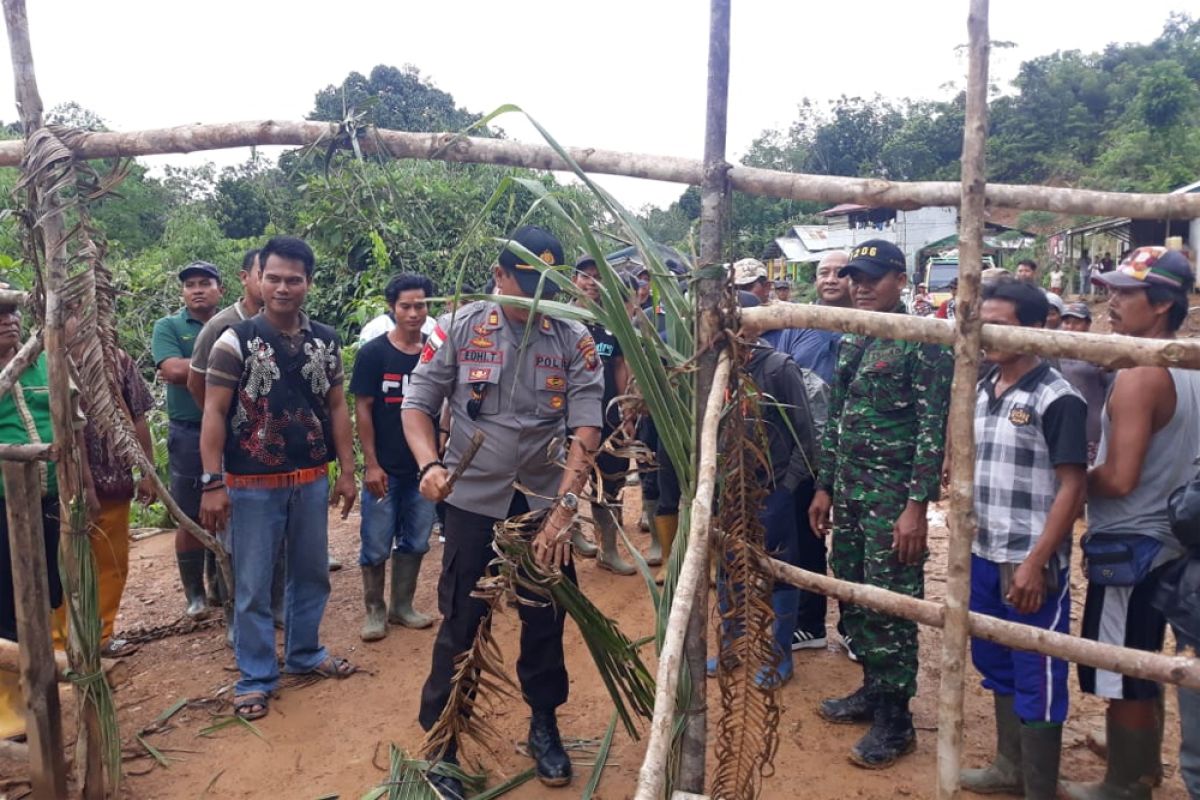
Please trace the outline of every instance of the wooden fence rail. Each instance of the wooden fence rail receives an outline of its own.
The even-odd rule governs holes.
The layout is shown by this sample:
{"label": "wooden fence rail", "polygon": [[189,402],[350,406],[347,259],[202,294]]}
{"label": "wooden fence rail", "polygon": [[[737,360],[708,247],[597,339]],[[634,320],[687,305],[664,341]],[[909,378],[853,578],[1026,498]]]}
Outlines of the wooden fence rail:
{"label": "wooden fence rail", "polygon": [[[338,124],[330,122],[257,120],[122,132],[76,132],[67,143],[78,156],[89,159],[145,156],[271,145],[304,146],[328,144],[338,136]],[[727,172],[732,189],[748,194],[794,200],[836,203],[849,202],[906,209],[928,206],[960,206],[962,186],[957,182],[896,182],[881,179],[802,174],[733,165]],[[1039,186],[988,184],[985,195],[990,206],[1073,214],[1158,219],[1200,219],[1200,194],[1137,194]],[[446,133],[417,133],[378,129],[363,131],[359,144],[364,152],[385,154],[393,158],[491,164],[554,171],[571,171],[571,167],[548,146]],[[703,183],[704,169],[701,160],[578,147],[567,150],[584,172],[627,176],[699,186]],[[19,166],[23,152],[23,141],[0,142],[0,166]]]}
{"label": "wooden fence rail", "polygon": [[[1113,369],[1141,366],[1183,367],[1200,370],[1200,339],[1144,339],[1108,334],[1081,333],[1033,328],[984,324],[982,328],[982,345],[1000,350],[1035,353],[1047,357],[1080,359]],[[953,346],[958,338],[953,322],[941,319],[814,305],[779,303],[768,306],[743,309],[740,318],[745,329],[751,332],[793,327],[820,329]]]}
{"label": "wooden fence rail", "polygon": [[[1102,643],[1066,634],[1007,621],[971,612],[968,617],[970,635],[1017,649],[1038,653],[1137,678],[1200,689],[1200,659],[1182,656],[1171,656]],[[774,559],[767,559],[764,564],[776,579],[797,587],[939,629],[944,627],[944,608],[942,604],[896,593],[877,587],[849,582],[801,569]]]}

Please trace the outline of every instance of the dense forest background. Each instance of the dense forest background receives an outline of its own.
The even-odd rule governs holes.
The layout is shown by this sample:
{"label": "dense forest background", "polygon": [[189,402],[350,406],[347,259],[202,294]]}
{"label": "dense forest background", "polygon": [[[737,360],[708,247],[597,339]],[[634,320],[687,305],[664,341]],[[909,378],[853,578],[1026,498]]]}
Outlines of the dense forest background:
{"label": "dense forest background", "polygon": [[[595,199],[579,186],[547,174],[496,167],[409,161],[385,163],[322,150],[286,152],[276,163],[255,153],[237,167],[167,168],[158,175],[135,163],[117,195],[103,199],[93,209],[109,243],[109,262],[120,288],[121,341],[132,354],[147,363],[150,325],[179,304],[175,270],[195,258],[217,263],[229,276],[228,300],[238,293],[234,275],[242,252],[276,231],[305,236],[320,258],[311,311],[352,339],[359,326],[383,308],[378,297],[389,274],[402,268],[431,275],[440,291],[451,293],[460,274],[467,288],[481,287],[499,235],[525,218],[553,225],[524,182],[535,181],[581,209],[619,248],[620,236]],[[1023,62],[1011,86],[993,86],[988,161],[990,180],[1141,191],[1165,191],[1200,178],[1200,23],[1185,13],[1168,18],[1160,36],[1148,44],[1113,44],[1098,52],[1064,51]],[[870,175],[902,180],[957,180],[964,110],[963,92],[949,86],[941,100],[847,96],[828,103],[803,102],[786,129],[763,131],[738,158],[747,165],[823,174]],[[483,125],[483,113],[458,107],[451,94],[429,83],[415,67],[381,66],[318,90],[307,118],[416,131],[473,130],[474,135],[504,136],[502,129]],[[806,221],[821,205],[739,195],[734,198],[730,257],[757,255],[790,224]],[[666,208],[641,208],[640,217],[653,237],[689,253],[699,214],[698,190],[689,189]],[[19,283],[28,279],[13,214],[0,211],[0,270]],[[53,110],[54,121],[90,129],[104,129],[103,109],[86,109],[70,102]],[[7,202],[17,173],[0,169],[0,193]],[[0,135],[19,137],[19,126],[8,125]]]}

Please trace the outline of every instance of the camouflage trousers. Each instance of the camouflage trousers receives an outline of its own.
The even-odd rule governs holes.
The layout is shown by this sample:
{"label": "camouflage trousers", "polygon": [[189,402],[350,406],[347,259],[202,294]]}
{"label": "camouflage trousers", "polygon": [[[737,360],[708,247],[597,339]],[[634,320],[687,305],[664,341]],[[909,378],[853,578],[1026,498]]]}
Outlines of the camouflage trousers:
{"label": "camouflage trousers", "polygon": [[[918,598],[924,597],[924,563],[912,565],[901,564],[892,548],[894,524],[907,503],[907,492],[874,491],[868,494],[866,499],[845,499],[845,492],[835,492],[833,508],[833,537],[829,562],[834,575],[839,579],[874,586]],[[841,618],[846,634],[850,637],[864,667],[866,685],[869,692],[901,695],[911,698],[916,694],[918,663],[918,627],[916,623],[854,605],[842,604]]]}

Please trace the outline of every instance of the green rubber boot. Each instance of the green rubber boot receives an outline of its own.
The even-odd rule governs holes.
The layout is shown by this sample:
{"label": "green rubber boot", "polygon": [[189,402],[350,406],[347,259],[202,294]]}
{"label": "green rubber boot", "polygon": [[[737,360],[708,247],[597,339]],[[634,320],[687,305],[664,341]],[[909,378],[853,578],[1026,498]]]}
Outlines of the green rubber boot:
{"label": "green rubber boot", "polygon": [[1063,729],[1061,725],[1020,725],[1019,735],[1021,751],[1021,772],[1026,800],[1055,800],[1058,795],[1058,783]]}
{"label": "green rubber boot", "polygon": [[361,568],[362,575],[364,603],[366,613],[360,636],[363,642],[381,641],[387,634],[387,608],[384,598],[384,587],[387,562],[372,566],[368,565]]}
{"label": "green rubber boot", "polygon": [[392,567],[390,607],[387,613],[387,622],[415,629],[427,628],[432,624],[434,618],[414,610],[412,604],[421,564],[424,554],[408,554],[392,553]]}
{"label": "green rubber boot", "polygon": [[1014,710],[1015,698],[1011,695],[994,694],[994,700],[997,746],[995,757],[989,766],[979,769],[963,769],[959,775],[962,788],[978,794],[989,794],[1002,793],[1019,795],[1022,791],[1022,725]]}
{"label": "green rubber boot", "polygon": [[1100,783],[1091,784],[1064,782],[1062,786],[1066,796],[1072,800],[1150,800],[1152,796],[1152,787],[1161,762],[1159,738],[1156,730],[1131,729],[1114,723],[1110,713],[1106,726],[1108,754],[1105,779]]}

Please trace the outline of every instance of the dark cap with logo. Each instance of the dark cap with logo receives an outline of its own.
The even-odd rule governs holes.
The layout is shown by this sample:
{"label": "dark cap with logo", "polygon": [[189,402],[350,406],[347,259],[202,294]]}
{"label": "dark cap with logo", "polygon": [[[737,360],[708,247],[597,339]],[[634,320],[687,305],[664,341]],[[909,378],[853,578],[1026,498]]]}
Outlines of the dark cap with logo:
{"label": "dark cap with logo", "polygon": [[497,259],[499,265],[506,271],[513,275],[524,294],[532,298],[537,294],[539,281],[543,283],[541,297],[550,297],[558,292],[558,287],[550,278],[542,281],[539,267],[525,263],[525,259],[509,249],[508,243],[517,243],[529,251],[542,262],[542,267],[558,267],[564,264],[563,248],[558,239],[548,231],[536,226],[526,225],[515,231]]}
{"label": "dark cap with logo", "polygon": [[218,268],[214,265],[208,262],[202,261],[195,261],[182,268],[178,274],[179,281],[183,282],[192,277],[208,277],[214,279],[219,285],[221,282],[221,276]]}
{"label": "dark cap with logo", "polygon": [[906,272],[907,268],[905,256],[898,246],[888,241],[881,239],[867,240],[851,250],[849,262],[837,272],[839,277],[848,277],[859,271],[872,278],[878,278],[890,272]]}
{"label": "dark cap with logo", "polygon": [[1090,309],[1085,302],[1074,302],[1067,305],[1061,313],[1062,317],[1073,317],[1084,320],[1091,321],[1092,319]]}

